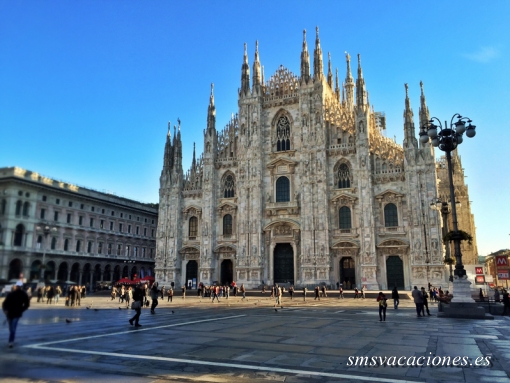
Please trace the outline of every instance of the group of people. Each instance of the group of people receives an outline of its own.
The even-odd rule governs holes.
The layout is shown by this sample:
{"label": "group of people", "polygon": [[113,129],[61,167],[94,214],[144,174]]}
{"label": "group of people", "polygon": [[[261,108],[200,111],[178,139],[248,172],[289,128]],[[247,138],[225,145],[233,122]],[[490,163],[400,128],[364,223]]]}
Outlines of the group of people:
{"label": "group of people", "polygon": [[[65,305],[70,307],[79,306],[81,305],[81,299],[84,299],[86,296],[86,286],[74,285],[70,285],[63,288],[59,285],[49,285],[47,286],[41,286],[36,290],[37,298],[37,303],[44,303],[46,300],[46,304],[58,304],[60,297],[65,297]],[[31,289],[29,286],[26,291],[26,292],[31,300]]]}

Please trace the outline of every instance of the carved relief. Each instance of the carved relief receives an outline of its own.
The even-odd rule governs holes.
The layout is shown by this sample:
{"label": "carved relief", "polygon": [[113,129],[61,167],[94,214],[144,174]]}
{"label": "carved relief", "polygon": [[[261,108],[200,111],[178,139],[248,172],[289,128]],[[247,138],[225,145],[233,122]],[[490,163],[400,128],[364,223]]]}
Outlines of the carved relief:
{"label": "carved relief", "polygon": [[287,236],[292,234],[292,231],[290,226],[283,224],[274,228],[274,234],[278,236]]}

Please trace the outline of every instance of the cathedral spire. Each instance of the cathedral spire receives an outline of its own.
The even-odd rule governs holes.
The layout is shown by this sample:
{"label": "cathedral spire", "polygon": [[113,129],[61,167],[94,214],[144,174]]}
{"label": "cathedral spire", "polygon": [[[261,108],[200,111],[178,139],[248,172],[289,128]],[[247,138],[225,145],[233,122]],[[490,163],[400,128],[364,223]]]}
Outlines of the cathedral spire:
{"label": "cathedral spire", "polygon": [[264,76],[264,66],[262,66],[261,69],[261,85],[263,86],[265,81]]}
{"label": "cathedral spire", "polygon": [[170,171],[172,167],[173,163],[173,150],[171,136],[171,123],[169,120],[168,125],[168,129],[165,146],[164,153],[164,159],[163,170],[166,171]]}
{"label": "cathedral spire", "polygon": [[196,167],[196,152],[195,141],[193,144],[193,152],[192,165],[192,169],[195,169]]}
{"label": "cathedral spire", "polygon": [[329,85],[332,90],[333,88],[333,77],[331,67],[331,56],[329,51],[328,54],[328,72],[327,79],[328,85]]}
{"label": "cathedral spire", "polygon": [[254,89],[260,85],[261,83],[261,65],[259,60],[258,43],[258,39],[256,42],[256,46],[254,62],[253,67],[253,86],[252,86]]}
{"label": "cathedral spire", "polygon": [[338,102],[339,101],[340,103],[340,90],[339,85],[338,72],[338,68],[336,68],[335,79],[335,94]]}
{"label": "cathedral spire", "polygon": [[421,94],[420,101],[420,108],[419,112],[420,124],[420,128],[427,125],[430,119],[429,111],[427,106],[426,104],[426,100],[423,87],[423,83],[424,82],[420,81]]}
{"label": "cathedral spire", "polygon": [[317,25],[316,30],[316,37],[314,55],[314,80],[318,80],[322,79],[323,75],[323,69],[322,50],[320,44],[319,32],[319,28]]}
{"label": "cathedral spire", "polygon": [[345,95],[343,96],[343,100],[346,102],[348,107],[352,108],[354,104],[354,81],[353,77],[351,73],[350,59],[350,55],[346,52],[346,63],[347,65],[345,83],[344,87],[345,91]]}
{"label": "cathedral spire", "polygon": [[244,56],[242,68],[241,87],[241,94],[243,95],[247,95],[250,91],[250,72],[248,60],[247,49],[247,45],[248,44],[244,43]]}
{"label": "cathedral spire", "polygon": [[405,101],[405,108],[403,116],[404,118],[404,148],[410,147],[412,146],[417,147],[417,140],[415,136],[415,128],[413,119],[414,115],[411,107],[408,92],[408,85],[409,84],[405,83],[405,90],[406,94]]}
{"label": "cathedral spire", "polygon": [[361,65],[361,58],[359,53],[358,55],[358,77],[356,81],[356,102],[358,107],[362,106],[367,105],[367,94],[365,86],[365,81],[363,77]]}
{"label": "cathedral spire", "polygon": [[174,172],[178,173],[182,173],[182,146],[180,130],[181,121],[178,118],[178,129],[176,134],[176,128],[174,124],[173,155],[173,168]]}
{"label": "cathedral spire", "polygon": [[306,30],[307,29],[303,30],[303,40],[301,58],[301,80],[308,84],[308,82],[310,78],[310,60],[306,39]]}
{"label": "cathedral spire", "polygon": [[216,113],[214,101],[214,83],[211,83],[210,101],[209,104],[208,108],[207,127],[207,131],[210,135],[215,132],[215,117]]}

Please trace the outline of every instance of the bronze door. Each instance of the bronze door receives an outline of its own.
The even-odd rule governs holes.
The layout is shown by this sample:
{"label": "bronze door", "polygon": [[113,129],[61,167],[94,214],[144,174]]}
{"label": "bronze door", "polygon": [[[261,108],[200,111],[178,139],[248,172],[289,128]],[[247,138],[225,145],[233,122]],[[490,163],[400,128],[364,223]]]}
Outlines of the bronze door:
{"label": "bronze door", "polygon": [[227,259],[228,260],[223,260],[221,264],[221,274],[220,278],[221,284],[225,286],[226,285],[230,286],[230,285],[233,281],[233,266],[232,261]]}
{"label": "bronze door", "polygon": [[400,291],[405,289],[403,265],[403,261],[397,256],[389,256],[386,261],[387,281],[388,285],[388,289],[392,289],[395,285]]}
{"label": "bronze door", "polygon": [[348,290],[356,288],[355,271],[355,264],[354,260],[350,257],[340,259],[340,283],[342,283],[343,288]]}
{"label": "bronze door", "polygon": [[276,244],[274,251],[274,283],[289,283],[294,284],[294,262],[293,249],[290,244]]}

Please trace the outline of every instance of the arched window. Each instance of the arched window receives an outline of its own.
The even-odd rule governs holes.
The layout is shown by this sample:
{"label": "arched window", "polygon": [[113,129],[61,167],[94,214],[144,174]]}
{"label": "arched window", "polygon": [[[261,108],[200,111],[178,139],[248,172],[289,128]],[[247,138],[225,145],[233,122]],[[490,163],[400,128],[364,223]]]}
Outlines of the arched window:
{"label": "arched window", "polygon": [[224,193],[223,191],[224,198],[233,198],[235,193],[235,186],[234,177],[230,174],[225,178],[223,187],[224,189]]}
{"label": "arched window", "polygon": [[231,235],[232,233],[232,216],[229,214],[228,214],[223,217],[223,235]]}
{"label": "arched window", "polygon": [[77,240],[76,245],[76,252],[80,252],[81,248],[81,240]]}
{"label": "arched window", "polygon": [[398,213],[397,208],[394,203],[390,203],[386,205],[385,204],[384,211],[385,227],[394,227],[398,226]]}
{"label": "arched window", "polygon": [[64,251],[68,251],[69,245],[69,239],[66,238],[64,242]]}
{"label": "arched window", "polygon": [[55,237],[53,237],[51,241],[51,250],[55,250],[56,248],[57,242],[57,238]]}
{"label": "arched window", "polygon": [[23,206],[23,216],[27,217],[29,214],[29,210],[30,206],[28,202],[25,202]]}
{"label": "arched window", "polygon": [[342,229],[351,229],[352,225],[351,220],[351,211],[349,207],[345,206],[344,206],[340,208],[339,213],[339,228]]}
{"label": "arched window", "polygon": [[20,224],[19,223],[16,227],[14,235],[14,246],[23,246],[23,238],[25,231],[24,225]]}
{"label": "arched window", "polygon": [[337,175],[338,179],[338,188],[349,188],[351,187],[350,176],[350,172],[349,168],[347,164],[344,163],[339,166]]}
{"label": "arched window", "polygon": [[3,216],[4,215],[6,210],[6,200],[4,199],[1,201],[0,212]]}
{"label": "arched window", "polygon": [[198,221],[197,217],[191,217],[189,220],[189,237],[196,237],[198,234]]}
{"label": "arched window", "polygon": [[22,203],[21,201],[17,201],[16,206],[15,215],[17,216],[21,215],[22,207]]}
{"label": "arched window", "polygon": [[290,124],[289,119],[285,116],[280,116],[276,124],[277,151],[283,151],[290,150]]}
{"label": "arched window", "polygon": [[277,179],[276,184],[276,202],[286,202],[290,201],[290,183],[288,178],[283,176]]}

